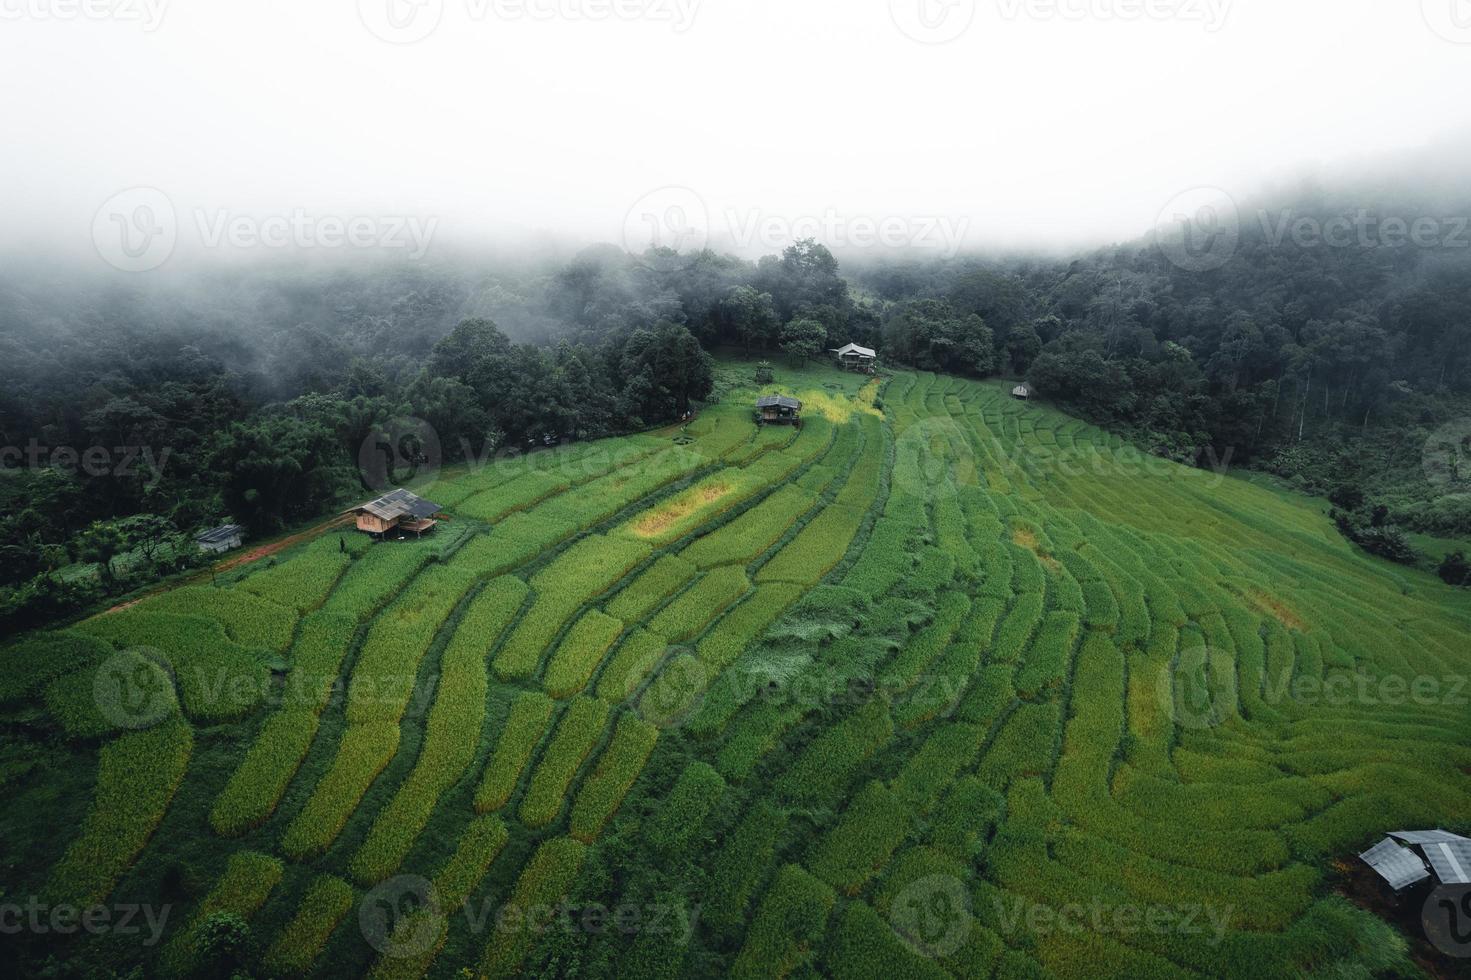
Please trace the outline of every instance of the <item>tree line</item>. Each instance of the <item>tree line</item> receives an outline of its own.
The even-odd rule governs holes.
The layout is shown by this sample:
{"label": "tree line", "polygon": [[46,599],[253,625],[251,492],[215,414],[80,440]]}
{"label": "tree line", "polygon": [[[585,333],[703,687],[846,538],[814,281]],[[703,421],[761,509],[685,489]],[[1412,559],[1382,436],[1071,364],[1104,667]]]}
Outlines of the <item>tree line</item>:
{"label": "tree line", "polygon": [[[671,421],[711,394],[713,349],[801,360],[853,341],[879,350],[882,363],[970,375],[1028,379],[1041,396],[1134,439],[1152,452],[1189,463],[1222,458],[1272,471],[1306,492],[1335,496],[1341,527],[1367,546],[1403,560],[1401,528],[1450,537],[1471,533],[1471,498],[1425,480],[1420,455],[1438,424],[1471,413],[1471,260],[1444,250],[1324,249],[1277,242],[1248,228],[1232,261],[1209,273],[1181,269],[1145,239],[1071,258],[871,258],[843,268],[823,244],[807,240],[754,262],[708,250],[683,255],[656,249],[639,256],[598,245],[563,258],[463,256],[442,262],[353,268],[267,266],[212,270],[144,286],[10,274],[0,278],[0,448],[1,618],[43,618],[198,560],[188,536],[227,517],[263,534],[312,519],[364,491],[356,463],[359,448],[387,419],[423,419],[439,437],[445,460],[642,429]],[[149,449],[155,466],[116,467],[116,457]],[[79,561],[97,564],[96,577],[59,574]],[[83,466],[83,452],[106,449],[107,466]]]}

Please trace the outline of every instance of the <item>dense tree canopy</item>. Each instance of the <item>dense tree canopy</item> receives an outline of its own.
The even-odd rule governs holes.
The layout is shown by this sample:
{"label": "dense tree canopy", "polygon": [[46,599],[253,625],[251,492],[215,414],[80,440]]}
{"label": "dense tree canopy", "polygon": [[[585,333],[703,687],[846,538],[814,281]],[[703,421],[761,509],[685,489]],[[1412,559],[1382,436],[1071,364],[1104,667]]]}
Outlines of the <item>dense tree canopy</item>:
{"label": "dense tree canopy", "polygon": [[[10,605],[62,608],[87,584],[55,577],[70,561],[94,560],[104,582],[174,568],[187,552],[160,543],[230,517],[261,533],[310,519],[362,491],[358,450],[392,420],[412,419],[432,430],[446,463],[511,447],[593,438],[674,420],[711,392],[711,348],[808,358],[852,341],[879,349],[881,362],[970,375],[1027,378],[1041,396],[1126,433],[1154,452],[1189,462],[1229,460],[1272,470],[1317,494],[1351,483],[1361,491],[1361,510],[1345,509],[1345,528],[1373,527],[1373,507],[1387,508],[1385,523],[1448,536],[1471,532],[1471,498],[1427,485],[1419,457],[1436,427],[1468,412],[1471,372],[1471,257],[1449,248],[1309,248],[1247,226],[1231,261],[1209,273],[1181,269],[1148,239],[1065,260],[885,257],[850,263],[845,276],[828,248],[808,239],[755,263],[710,251],[633,256],[611,246],[592,246],[564,261],[500,256],[487,268],[470,261],[357,268],[245,266],[123,286],[112,280],[57,284],[13,271],[0,281],[0,446],[0,538],[8,543],[0,581]],[[151,525],[117,524],[137,514],[157,518]]]}

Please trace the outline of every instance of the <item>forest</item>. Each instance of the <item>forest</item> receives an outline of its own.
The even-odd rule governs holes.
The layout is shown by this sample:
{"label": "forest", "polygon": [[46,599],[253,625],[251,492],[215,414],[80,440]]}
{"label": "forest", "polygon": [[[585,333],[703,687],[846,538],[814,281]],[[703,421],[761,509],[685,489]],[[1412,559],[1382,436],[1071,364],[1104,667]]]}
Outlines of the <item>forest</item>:
{"label": "forest", "polygon": [[[797,363],[851,341],[879,349],[881,363],[970,376],[1028,379],[1040,397],[1174,461],[1265,470],[1303,493],[1331,498],[1340,529],[1367,549],[1403,562],[1418,560],[1406,532],[1451,540],[1471,535],[1471,496],[1453,491],[1471,432],[1449,435],[1450,472],[1426,470],[1438,434],[1471,414],[1471,254],[1455,247],[1335,247],[1275,239],[1266,223],[1246,222],[1233,260],[1210,272],[1180,269],[1150,237],[1070,257],[858,255],[841,265],[829,248],[808,239],[755,262],[711,251],[631,255],[611,245],[591,246],[566,256],[457,252],[418,262],[200,267],[145,281],[77,277],[65,287],[19,268],[0,274],[0,456],[1,623],[41,623],[190,565],[192,533],[230,519],[263,536],[316,520],[366,491],[358,457],[399,419],[425,423],[437,440],[437,463],[494,458],[545,445],[636,432],[672,421],[711,397],[712,351],[725,349]],[[1326,221],[1342,209],[1313,197],[1297,210]],[[1448,576],[1466,578],[1450,554]]]}

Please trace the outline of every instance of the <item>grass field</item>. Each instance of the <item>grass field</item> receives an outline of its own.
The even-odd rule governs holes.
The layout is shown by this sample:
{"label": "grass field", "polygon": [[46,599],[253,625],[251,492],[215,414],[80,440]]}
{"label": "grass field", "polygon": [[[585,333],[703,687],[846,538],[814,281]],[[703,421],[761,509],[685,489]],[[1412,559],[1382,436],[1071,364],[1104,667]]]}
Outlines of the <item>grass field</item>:
{"label": "grass field", "polygon": [[807,403],[801,430],[752,425],[750,364],[721,362],[718,399],[687,426],[445,473],[424,495],[451,502],[452,518],[425,540],[339,548],[337,532],[252,566],[3,649],[0,847],[7,901],[168,905],[162,939],[85,931],[12,936],[17,975],[37,975],[51,955],[75,972],[205,973],[219,917],[248,932],[244,965],[257,976],[552,976],[1127,977],[1402,974],[1441,967],[1424,943],[1347,900],[1354,853],[1405,826],[1471,827],[1471,602],[1426,573],[1389,566],[1353,550],[1313,503],[1232,477],[1147,458],[1112,436],[1043,406],[1010,400],[1006,385],[902,371],[876,381],[823,368],[778,368],[774,385]]}

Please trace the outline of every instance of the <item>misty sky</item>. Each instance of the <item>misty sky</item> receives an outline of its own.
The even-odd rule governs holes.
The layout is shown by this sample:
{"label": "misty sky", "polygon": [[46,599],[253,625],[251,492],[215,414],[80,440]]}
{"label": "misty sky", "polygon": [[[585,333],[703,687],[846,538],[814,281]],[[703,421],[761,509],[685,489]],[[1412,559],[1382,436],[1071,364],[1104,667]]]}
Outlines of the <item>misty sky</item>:
{"label": "misty sky", "polygon": [[126,188],[158,188],[179,214],[181,244],[236,215],[397,215],[435,222],[440,234],[513,238],[539,232],[622,243],[636,204],[661,187],[687,188],[654,199],[658,214],[704,209],[712,243],[759,253],[785,228],[833,227],[846,237],[884,227],[916,236],[965,233],[968,244],[1071,245],[1131,238],[1148,229],[1173,195],[1204,184],[1246,194],[1263,182],[1433,145],[1460,131],[1471,58],[1468,0],[856,0],[0,0],[5,150],[0,156],[5,248],[90,248],[99,207]]}

